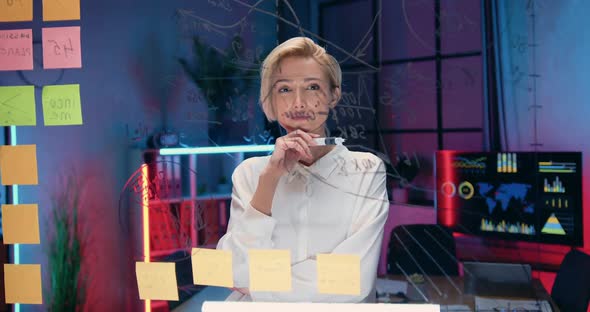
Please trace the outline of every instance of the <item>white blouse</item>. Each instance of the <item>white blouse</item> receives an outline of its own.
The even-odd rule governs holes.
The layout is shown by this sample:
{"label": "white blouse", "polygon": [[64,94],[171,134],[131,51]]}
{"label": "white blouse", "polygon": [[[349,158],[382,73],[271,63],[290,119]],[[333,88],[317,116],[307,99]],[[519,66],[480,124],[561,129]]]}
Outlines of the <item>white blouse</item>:
{"label": "white blouse", "polygon": [[[309,167],[298,163],[291,172],[280,179],[272,203],[272,216],[267,216],[249,205],[257,186],[259,175],[268,163],[270,156],[249,158],[241,163],[235,170],[232,177],[233,187],[230,217],[227,232],[218,242],[217,249],[230,250],[233,255],[234,287],[249,287],[248,249],[287,249],[291,250],[292,292],[250,292],[252,301],[356,302],[371,301],[374,296],[374,286],[383,234],[383,228],[387,217],[389,205],[387,196],[385,168],[381,159],[370,153],[352,152],[343,146],[337,146]],[[315,255],[320,253],[359,254],[361,261],[361,294],[357,296],[320,294],[317,290],[317,276]]]}

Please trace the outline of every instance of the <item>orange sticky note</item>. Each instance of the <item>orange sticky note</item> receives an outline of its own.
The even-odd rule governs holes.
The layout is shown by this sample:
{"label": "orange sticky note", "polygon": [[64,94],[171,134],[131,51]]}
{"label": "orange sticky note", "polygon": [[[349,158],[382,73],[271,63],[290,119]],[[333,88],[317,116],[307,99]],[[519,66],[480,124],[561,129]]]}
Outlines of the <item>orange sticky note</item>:
{"label": "orange sticky note", "polygon": [[0,2],[0,22],[9,22],[28,21],[32,21],[33,17],[33,0],[4,0]]}
{"label": "orange sticky note", "polygon": [[43,45],[43,63],[44,69],[65,68],[81,68],[81,55],[80,32],[80,26],[74,26],[72,27],[62,27],[42,28]]}
{"label": "orange sticky note", "polygon": [[0,88],[0,126],[32,126],[36,125],[35,102],[35,93],[34,86],[5,86]]}
{"label": "orange sticky note", "polygon": [[16,184],[21,185],[37,185],[38,183],[37,161],[36,152],[36,145],[21,145],[11,146],[5,145],[0,147],[0,174],[2,182],[2,185],[12,185]]}
{"label": "orange sticky note", "polygon": [[4,238],[4,244],[40,244],[38,210],[38,204],[21,204],[19,205],[2,205],[2,219]]}
{"label": "orange sticky note", "polygon": [[317,254],[317,270],[318,292],[326,294],[359,295],[361,290],[360,283],[360,255],[336,254]]}
{"label": "orange sticky note", "polygon": [[232,253],[230,251],[211,249],[193,248],[192,250],[191,259],[193,271],[193,278],[194,284],[214,286],[226,287],[230,288],[233,287]]}
{"label": "orange sticky note", "polygon": [[41,270],[40,264],[4,264],[4,275],[5,289],[6,303],[40,304],[42,304]]}
{"label": "orange sticky note", "polygon": [[136,262],[136,274],[140,299],[145,300],[149,299],[158,300],[169,300],[178,301],[178,290],[176,276],[175,263],[154,262],[150,263],[140,262]]}
{"label": "orange sticky note", "polygon": [[290,250],[249,250],[249,267],[250,289],[252,291],[273,291],[282,292],[291,291],[292,287],[290,256]]}
{"label": "orange sticky note", "polygon": [[16,29],[14,30],[0,30],[0,70],[6,70],[10,71],[19,70],[32,70],[33,66],[32,29]]}
{"label": "orange sticky note", "polygon": [[83,125],[80,95],[80,85],[76,84],[71,85],[66,85],[44,86],[42,92],[42,101],[44,121],[45,126],[72,125]]}
{"label": "orange sticky note", "polygon": [[43,20],[46,21],[74,20],[80,20],[80,0],[43,0]]}

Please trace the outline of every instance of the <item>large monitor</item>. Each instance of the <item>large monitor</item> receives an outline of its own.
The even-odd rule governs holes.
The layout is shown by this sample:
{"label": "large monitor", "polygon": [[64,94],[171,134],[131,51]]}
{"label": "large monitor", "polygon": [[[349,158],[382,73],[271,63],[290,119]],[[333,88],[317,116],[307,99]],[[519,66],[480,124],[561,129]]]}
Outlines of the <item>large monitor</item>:
{"label": "large monitor", "polygon": [[579,152],[463,152],[445,150],[436,153],[436,203],[438,223],[449,227],[454,231],[473,235],[535,242],[576,246],[583,246],[582,211],[582,156]]}

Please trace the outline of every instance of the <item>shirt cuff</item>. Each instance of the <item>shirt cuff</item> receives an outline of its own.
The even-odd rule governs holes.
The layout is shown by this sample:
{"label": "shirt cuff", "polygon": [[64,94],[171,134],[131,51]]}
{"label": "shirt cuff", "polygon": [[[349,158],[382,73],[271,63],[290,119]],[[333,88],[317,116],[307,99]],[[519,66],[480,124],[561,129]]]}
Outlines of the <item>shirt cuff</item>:
{"label": "shirt cuff", "polygon": [[260,239],[265,239],[270,240],[275,227],[277,223],[276,219],[261,212],[256,209],[250,204],[248,203],[247,207],[243,214],[241,215],[238,223],[239,231],[242,232],[251,234],[255,236]]}

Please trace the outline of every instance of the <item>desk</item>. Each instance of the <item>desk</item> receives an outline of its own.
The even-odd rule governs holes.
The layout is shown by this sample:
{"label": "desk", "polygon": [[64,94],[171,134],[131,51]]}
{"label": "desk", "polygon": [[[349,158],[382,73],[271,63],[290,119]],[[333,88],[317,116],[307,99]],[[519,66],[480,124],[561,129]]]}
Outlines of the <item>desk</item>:
{"label": "desk", "polygon": [[[463,277],[455,277],[435,276],[429,276],[432,283],[426,277],[423,283],[417,285],[431,303],[443,305],[466,305],[470,307],[472,311],[475,311],[475,295],[464,293],[464,281]],[[539,279],[533,279],[532,282],[536,298],[500,298],[502,299],[529,300],[533,299],[546,300],[550,303],[554,312],[559,312],[560,310],[552,299],[550,295],[544,288]],[[388,275],[380,277],[394,280],[407,281],[403,275]],[[411,283],[408,283],[408,293],[417,293]],[[410,296],[410,298],[415,298],[415,296]],[[436,287],[432,285],[434,283]]]}

